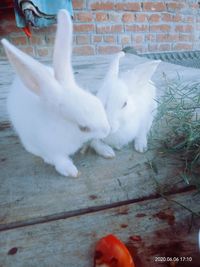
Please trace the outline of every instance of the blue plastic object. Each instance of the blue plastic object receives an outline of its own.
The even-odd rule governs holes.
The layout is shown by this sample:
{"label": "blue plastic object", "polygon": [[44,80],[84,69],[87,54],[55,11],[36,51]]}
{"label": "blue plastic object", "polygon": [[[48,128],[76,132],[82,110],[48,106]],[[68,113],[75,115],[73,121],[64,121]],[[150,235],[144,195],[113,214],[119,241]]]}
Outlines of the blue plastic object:
{"label": "blue plastic object", "polygon": [[68,10],[71,15],[73,15],[73,11],[72,2],[71,0],[56,0],[58,1],[52,0],[15,0],[15,11],[16,25],[21,28],[31,25],[34,27],[45,27],[55,23],[56,21],[56,16],[59,10],[60,9],[64,9]]}

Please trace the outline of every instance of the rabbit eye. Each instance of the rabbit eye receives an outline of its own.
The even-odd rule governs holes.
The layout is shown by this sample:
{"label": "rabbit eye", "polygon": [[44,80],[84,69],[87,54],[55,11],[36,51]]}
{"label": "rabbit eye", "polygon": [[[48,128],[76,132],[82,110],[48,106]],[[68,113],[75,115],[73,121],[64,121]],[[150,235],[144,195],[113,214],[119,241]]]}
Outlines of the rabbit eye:
{"label": "rabbit eye", "polygon": [[125,102],[124,103],[122,107],[122,109],[127,106],[127,101]]}
{"label": "rabbit eye", "polygon": [[86,126],[83,126],[79,125],[79,129],[83,132],[91,132],[90,128]]}

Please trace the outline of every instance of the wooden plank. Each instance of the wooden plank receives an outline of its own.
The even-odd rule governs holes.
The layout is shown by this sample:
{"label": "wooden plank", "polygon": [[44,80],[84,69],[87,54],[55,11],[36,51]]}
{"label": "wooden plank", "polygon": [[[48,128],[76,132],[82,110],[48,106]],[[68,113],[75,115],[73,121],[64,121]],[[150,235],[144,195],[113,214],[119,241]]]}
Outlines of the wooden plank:
{"label": "wooden plank", "polygon": [[110,205],[122,201],[136,200],[149,197],[157,194],[156,190],[157,186],[153,177],[155,174],[147,162],[156,156],[159,169],[156,177],[162,185],[165,185],[168,191],[175,191],[185,187],[184,183],[177,175],[179,171],[178,165],[181,169],[181,164],[173,158],[167,158],[153,151],[142,154],[135,152],[130,146],[116,153],[116,158],[112,160],[107,160],[102,158],[90,151],[84,155],[79,153],[74,157],[74,161],[81,173],[80,178],[67,178],[60,175],[56,172],[52,166],[46,164],[39,158],[32,155],[24,150],[18,139],[10,129],[4,129],[0,143],[0,149],[1,153],[0,162],[1,175],[0,192],[0,229],[8,227],[8,224],[19,223],[28,220],[35,219],[39,220],[43,217],[50,215],[58,215],[64,212],[66,217],[68,212],[106,205]]}
{"label": "wooden plank", "polygon": [[[99,238],[110,233],[117,235],[121,240],[127,244],[136,262],[136,267],[186,266],[199,267],[199,257],[197,237],[200,224],[200,218],[193,216],[189,212],[173,202],[169,202],[163,199],[153,199],[148,201],[122,206],[104,211],[84,215],[42,224],[35,225],[2,232],[0,232],[0,251],[1,267],[25,267],[30,266],[55,267],[53,266],[87,267],[92,266],[94,249],[95,244]],[[200,197],[192,192],[171,196],[171,200],[173,199],[197,212],[200,206]],[[167,261],[167,257],[180,260],[177,265],[171,265]],[[191,257],[192,262],[180,262],[182,257]]]}

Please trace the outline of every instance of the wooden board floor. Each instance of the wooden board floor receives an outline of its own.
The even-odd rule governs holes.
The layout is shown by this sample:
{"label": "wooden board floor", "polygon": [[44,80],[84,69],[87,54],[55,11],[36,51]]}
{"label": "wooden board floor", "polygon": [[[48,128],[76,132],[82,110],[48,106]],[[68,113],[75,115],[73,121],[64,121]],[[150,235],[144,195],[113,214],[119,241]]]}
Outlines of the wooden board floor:
{"label": "wooden board floor", "polygon": [[[178,175],[182,167],[181,162],[174,158],[170,158],[156,150],[151,150],[144,154],[135,153],[131,145],[116,153],[116,158],[112,160],[106,160],[89,151],[84,155],[77,153],[73,159],[81,173],[79,178],[66,178],[57,174],[53,167],[46,164],[40,159],[25,151],[9,123],[6,111],[5,101],[9,86],[13,77],[13,72],[7,61],[1,61],[0,66],[0,267],[58,266],[77,267],[93,267],[93,260],[94,246],[98,239],[107,234],[112,233],[120,237],[127,245],[133,256],[137,267],[182,266],[200,267],[198,240],[198,233],[200,226],[200,220],[197,214],[200,210],[200,196],[196,194],[194,188],[185,184]],[[89,90],[95,91],[105,73],[111,58],[112,57],[91,57],[74,59],[74,65],[76,77],[80,84]],[[200,71],[173,65],[166,63],[162,63],[154,77],[160,93],[164,90],[162,75],[164,70],[171,79],[176,79],[176,70],[181,74],[184,81],[195,80],[199,78]],[[127,55],[122,63],[122,70],[128,69],[146,60],[135,56]],[[151,168],[151,162],[156,163],[157,169]],[[159,194],[160,190],[163,191],[168,200]],[[179,261],[174,265],[169,261],[173,259]],[[157,180],[160,186],[158,191]]]}

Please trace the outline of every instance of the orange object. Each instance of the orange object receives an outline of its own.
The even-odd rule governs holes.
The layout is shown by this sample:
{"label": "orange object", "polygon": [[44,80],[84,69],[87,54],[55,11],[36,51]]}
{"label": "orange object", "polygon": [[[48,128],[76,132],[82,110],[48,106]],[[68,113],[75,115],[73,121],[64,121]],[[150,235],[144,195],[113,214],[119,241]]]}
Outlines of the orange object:
{"label": "orange object", "polygon": [[94,265],[94,267],[136,267],[130,254],[128,250],[124,244],[116,237],[114,235],[110,234],[102,238],[97,242],[95,250]]}
{"label": "orange object", "polygon": [[31,32],[28,26],[27,26],[23,28],[22,28],[27,37],[31,38],[29,37],[31,37]]}

